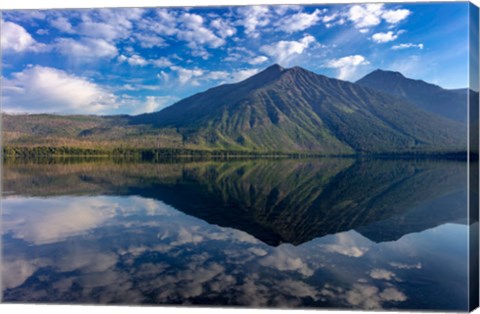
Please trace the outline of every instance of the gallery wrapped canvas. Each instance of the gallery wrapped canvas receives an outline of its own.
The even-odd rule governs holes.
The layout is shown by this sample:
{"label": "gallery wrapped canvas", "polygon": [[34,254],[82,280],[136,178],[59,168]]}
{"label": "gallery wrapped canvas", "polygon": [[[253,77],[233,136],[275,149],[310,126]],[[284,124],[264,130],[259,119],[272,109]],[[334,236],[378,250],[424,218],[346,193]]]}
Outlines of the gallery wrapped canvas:
{"label": "gallery wrapped canvas", "polygon": [[435,311],[469,311],[478,307],[479,8],[470,2],[398,3],[382,3],[62,9],[1,11],[2,83],[2,218],[1,301],[8,304],[171,305],[225,307]]}

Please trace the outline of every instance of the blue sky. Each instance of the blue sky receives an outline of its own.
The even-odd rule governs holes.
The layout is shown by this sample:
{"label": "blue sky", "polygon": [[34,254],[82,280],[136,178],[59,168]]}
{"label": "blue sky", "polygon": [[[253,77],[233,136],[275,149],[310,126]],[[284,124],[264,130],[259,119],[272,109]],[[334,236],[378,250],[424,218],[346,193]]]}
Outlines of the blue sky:
{"label": "blue sky", "polygon": [[409,77],[434,83],[446,88],[465,88],[468,83],[468,3],[438,3],[390,4],[346,4],[299,6],[261,6],[193,8],[48,10],[4,11],[2,15],[1,36],[2,60],[2,110],[6,112],[50,112],[64,114],[134,114],[157,111],[187,96],[221,84],[241,81],[274,63],[287,67],[300,66],[317,73],[353,82],[376,68],[399,71]]}

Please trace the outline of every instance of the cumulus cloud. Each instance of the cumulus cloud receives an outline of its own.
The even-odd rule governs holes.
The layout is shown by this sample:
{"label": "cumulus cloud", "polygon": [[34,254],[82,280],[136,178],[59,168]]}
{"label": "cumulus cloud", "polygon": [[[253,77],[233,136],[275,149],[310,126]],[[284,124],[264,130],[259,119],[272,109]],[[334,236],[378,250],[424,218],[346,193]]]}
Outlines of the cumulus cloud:
{"label": "cumulus cloud", "polygon": [[98,38],[109,41],[120,39],[124,39],[130,37],[132,32],[133,24],[141,19],[145,11],[144,9],[132,8],[127,10],[123,9],[100,9],[91,11],[82,15],[82,21],[76,28],[78,29],[78,33],[82,35],[94,38]]}
{"label": "cumulus cloud", "polygon": [[239,22],[244,28],[245,33],[248,37],[257,38],[260,34],[258,29],[266,26],[270,24],[270,12],[269,7],[265,6],[246,6],[238,9],[238,12],[241,18]]}
{"label": "cumulus cloud", "polygon": [[366,4],[362,5],[355,5],[351,6],[346,14],[347,19],[352,22],[357,29],[363,30],[367,30],[372,27],[379,25],[383,21],[391,25],[397,24],[408,17],[411,13],[411,11],[404,9],[395,9],[391,10],[386,8],[384,4]]}
{"label": "cumulus cloud", "polygon": [[351,6],[348,12],[348,19],[354,23],[355,27],[360,29],[375,26],[381,23],[381,17],[383,10],[383,4],[366,4],[364,5],[355,5]]}
{"label": "cumulus cloud", "polygon": [[401,44],[395,45],[391,48],[394,50],[400,50],[412,48],[416,48],[421,50],[424,49],[424,45],[422,43],[418,44],[410,43],[403,43]]}
{"label": "cumulus cloud", "polygon": [[393,41],[398,38],[398,33],[396,34],[391,31],[389,31],[385,33],[377,33],[373,35],[372,35],[371,39],[376,42],[379,43],[384,43],[388,42]]}
{"label": "cumulus cloud", "polygon": [[229,22],[220,18],[216,18],[218,19],[215,19],[210,22],[210,26],[214,29],[215,29],[218,35],[223,38],[230,37],[236,34],[237,31],[235,27]]}
{"label": "cumulus cloud", "polygon": [[61,31],[61,32],[68,33],[70,34],[75,32],[72,25],[66,17],[60,16],[60,17],[53,19],[50,23],[53,27]]}
{"label": "cumulus cloud", "polygon": [[387,10],[383,12],[382,17],[388,23],[392,24],[396,24],[408,17],[411,13],[412,12],[406,9],[398,9],[396,10]]}
{"label": "cumulus cloud", "polygon": [[139,33],[135,33],[135,37],[137,41],[142,48],[146,48],[163,47],[167,46],[164,39],[158,36],[154,35],[150,35]]}
{"label": "cumulus cloud", "polygon": [[34,66],[13,74],[11,79],[4,79],[2,100],[5,111],[12,112],[33,112],[40,113],[45,112],[68,113],[99,113],[111,109],[116,108],[115,100],[115,96],[100,86],[81,77],[76,76],[54,68],[38,66]]}
{"label": "cumulus cloud", "polygon": [[286,65],[290,62],[296,57],[302,54],[312,43],[316,42],[315,38],[310,35],[305,35],[303,38],[297,41],[287,41],[283,40],[270,45],[265,45],[260,48],[260,50],[274,59],[279,63]]}
{"label": "cumulus cloud", "polygon": [[0,42],[1,48],[4,53],[12,52],[16,52],[16,53],[28,51],[37,52],[45,51],[47,48],[47,46],[36,41],[32,37],[23,27],[17,24],[11,22],[7,22],[2,20],[0,26]]}
{"label": "cumulus cloud", "polygon": [[160,57],[160,58],[152,60],[149,61],[155,66],[159,68],[163,68],[172,66],[173,65],[171,61],[168,58],[164,57]]}
{"label": "cumulus cloud", "polygon": [[326,67],[334,68],[338,69],[338,79],[348,79],[352,77],[355,73],[358,66],[364,65],[368,65],[370,63],[361,55],[352,55],[337,59],[333,59],[326,63]]}
{"label": "cumulus cloud", "polygon": [[316,24],[320,21],[320,15],[324,11],[317,9],[315,11],[309,14],[309,13],[300,12],[292,15],[287,16],[281,19],[275,24],[279,29],[288,33],[293,33],[298,31],[302,31],[306,29],[311,27]]}
{"label": "cumulus cloud", "polygon": [[148,64],[149,62],[142,57],[138,55],[133,55],[129,57],[128,57],[124,55],[120,55],[118,58],[118,61],[121,62],[125,62],[132,66],[140,66],[142,67]]}
{"label": "cumulus cloud", "polygon": [[209,29],[204,26],[204,21],[203,17],[197,14],[185,13],[179,17],[179,21],[182,23],[181,27],[177,32],[177,37],[178,39],[186,41],[188,46],[192,49],[198,49],[206,45],[211,48],[217,48],[225,44],[225,40],[217,36]]}
{"label": "cumulus cloud", "polygon": [[178,81],[181,85],[186,85],[184,84],[188,83],[194,86],[199,86],[200,84],[198,78],[202,77],[204,73],[204,71],[198,68],[189,69],[178,66],[172,66],[171,69],[172,70],[177,73]]}
{"label": "cumulus cloud", "polygon": [[56,41],[55,48],[57,51],[66,56],[73,59],[78,62],[86,62],[100,58],[104,58],[109,59],[114,58],[118,53],[116,46],[102,39],[84,38],[79,40],[75,40],[71,38],[61,38]]}
{"label": "cumulus cloud", "polygon": [[82,35],[94,38],[100,38],[109,41],[115,40],[121,38],[125,38],[130,34],[129,30],[122,27],[118,27],[118,24],[109,24],[101,22],[85,21],[78,26],[79,32]]}
{"label": "cumulus cloud", "polygon": [[117,59],[119,63],[126,63],[132,66],[138,66],[143,67],[149,65],[153,65],[154,67],[161,68],[173,67],[173,64],[169,59],[165,57],[161,57],[157,59],[146,59],[140,55],[135,53],[129,56],[121,54]]}
{"label": "cumulus cloud", "polygon": [[[204,17],[198,14],[186,12],[180,12],[172,10],[158,9],[156,12],[156,18],[152,19],[146,19],[137,23],[137,27],[142,31],[144,41],[143,46],[147,48],[164,45],[166,44],[161,38],[156,35],[174,37],[179,40],[185,42],[190,49],[193,56],[200,57],[204,59],[208,59],[210,55],[205,48],[218,48],[226,44],[225,38],[232,36],[236,33],[236,29],[227,21],[218,18],[211,21],[209,25]],[[147,32],[149,37],[146,37]]]}
{"label": "cumulus cloud", "polygon": [[268,61],[268,57],[264,56],[259,56],[257,57],[252,58],[246,62],[250,63],[248,64],[254,65],[261,64],[267,61]]}

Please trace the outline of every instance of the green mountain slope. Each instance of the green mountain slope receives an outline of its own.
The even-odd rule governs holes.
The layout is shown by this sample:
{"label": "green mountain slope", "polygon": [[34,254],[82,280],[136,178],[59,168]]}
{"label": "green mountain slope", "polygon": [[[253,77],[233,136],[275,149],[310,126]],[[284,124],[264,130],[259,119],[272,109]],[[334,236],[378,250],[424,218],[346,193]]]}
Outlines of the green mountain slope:
{"label": "green mountain slope", "polygon": [[460,123],[449,120],[427,112],[399,99],[356,84],[322,76],[298,67],[287,69],[275,65],[240,83],[223,85],[189,97],[160,112],[133,117],[132,124],[152,124],[158,127],[176,128],[182,135],[184,142],[209,147],[235,149],[294,151],[313,151],[329,153],[428,151],[449,150],[464,150],[466,143],[466,127]]}
{"label": "green mountain slope", "polygon": [[404,99],[424,110],[455,120],[466,123],[467,119],[467,89],[446,90],[434,84],[430,84],[421,80],[416,80],[407,78],[398,72],[375,70],[359,80],[356,83],[373,89],[382,92],[390,94]]}

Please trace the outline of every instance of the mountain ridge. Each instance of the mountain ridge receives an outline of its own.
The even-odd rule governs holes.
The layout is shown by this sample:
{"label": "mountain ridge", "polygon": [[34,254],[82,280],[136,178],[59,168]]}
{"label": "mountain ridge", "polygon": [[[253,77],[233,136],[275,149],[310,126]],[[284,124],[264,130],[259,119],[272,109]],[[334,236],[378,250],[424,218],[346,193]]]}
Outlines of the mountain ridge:
{"label": "mountain ridge", "polygon": [[356,81],[356,83],[390,95],[402,98],[424,110],[464,123],[466,123],[467,117],[467,104],[468,88],[454,89],[445,89],[437,85],[420,80],[408,78],[399,72],[378,69],[366,75],[362,78]]}

